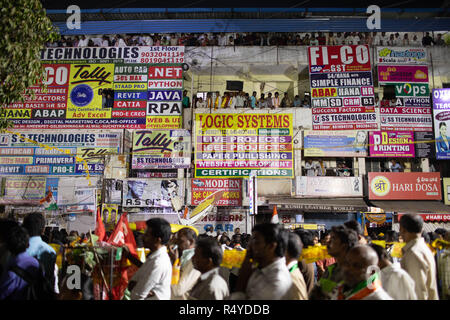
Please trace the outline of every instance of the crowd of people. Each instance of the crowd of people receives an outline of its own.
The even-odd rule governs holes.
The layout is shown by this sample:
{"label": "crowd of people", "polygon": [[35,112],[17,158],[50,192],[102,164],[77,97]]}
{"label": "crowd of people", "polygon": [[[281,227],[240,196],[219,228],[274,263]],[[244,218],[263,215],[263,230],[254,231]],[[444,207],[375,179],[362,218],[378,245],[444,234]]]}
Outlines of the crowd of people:
{"label": "crowd of people", "polygon": [[413,33],[404,32],[401,36],[399,32],[386,34],[386,32],[345,32],[289,33],[270,33],[250,32],[248,33],[180,33],[160,34],[156,33],[115,35],[99,35],[62,36],[60,40],[47,43],[47,47],[103,47],[114,46],[118,47],[133,46],[191,46],[195,47],[208,46],[299,46],[322,45],[352,45],[363,44],[379,46],[444,46],[448,44],[444,39],[443,35],[439,33],[434,37],[427,32],[421,36]]}
{"label": "crowd of people", "polygon": [[[350,221],[327,230],[321,234],[309,230],[299,229],[293,230],[285,229],[281,224],[265,223],[255,225],[251,234],[241,234],[238,227],[232,235],[225,232],[215,234],[211,227],[201,234],[186,226],[174,233],[169,222],[161,218],[153,218],[146,221],[145,233],[135,232],[136,246],[150,249],[144,263],[136,257],[126,244],[122,248],[125,256],[138,269],[129,280],[126,295],[131,300],[233,300],[253,299],[268,300],[427,300],[450,299],[450,231],[442,228],[430,233],[423,233],[423,221],[420,215],[406,214],[400,219],[400,232],[389,231],[384,234],[365,236],[360,225],[355,221]],[[51,244],[67,245],[70,241],[86,241],[85,237],[72,230],[68,235],[65,230],[45,229],[45,219],[40,212],[27,214],[21,225],[13,220],[0,219],[0,300],[20,300],[29,299],[29,286],[35,279],[44,278],[51,288],[52,298],[67,299],[67,294],[62,295],[64,281],[57,281],[66,277],[57,267],[56,261],[57,255]],[[299,259],[304,248],[310,248],[319,245],[327,246],[329,258],[309,263]],[[229,269],[221,266],[224,252],[231,249],[245,251],[245,257],[240,268]],[[70,298],[93,300],[92,283],[85,279],[82,289]],[[393,242],[404,242],[401,258],[392,258]],[[437,249],[430,244],[440,238],[446,245]],[[179,266],[179,279],[173,282],[174,265]],[[373,240],[384,240],[387,245],[383,246]]]}
{"label": "crowd of people", "polygon": [[233,91],[225,92],[221,95],[219,91],[206,93],[205,99],[202,95],[194,95],[192,103],[191,102],[186,90],[183,93],[183,97],[182,104],[183,108],[190,108],[188,107],[199,108],[218,109],[227,108],[231,109],[240,108],[260,109],[269,108],[271,109],[297,107],[311,108],[310,96],[306,95],[301,99],[299,95],[295,95],[294,99],[292,100],[286,91],[281,98],[279,91],[272,94],[272,92],[262,93],[257,98],[257,92],[253,91],[252,95],[246,92],[240,91]]}

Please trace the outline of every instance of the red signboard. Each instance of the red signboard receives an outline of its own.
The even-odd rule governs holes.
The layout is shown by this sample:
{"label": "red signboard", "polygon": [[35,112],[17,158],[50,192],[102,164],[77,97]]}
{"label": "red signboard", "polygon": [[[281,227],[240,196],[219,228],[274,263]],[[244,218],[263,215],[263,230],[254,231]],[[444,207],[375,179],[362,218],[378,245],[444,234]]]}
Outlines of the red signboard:
{"label": "red signboard", "polygon": [[369,180],[369,200],[442,200],[441,190],[440,173],[434,172],[371,172],[368,174]]}
{"label": "red signboard", "polygon": [[[431,213],[433,214],[420,214],[424,221],[435,222],[437,221],[450,222],[450,214],[444,214],[434,213],[436,214]],[[399,213],[398,215],[399,221],[404,214]]]}
{"label": "red signboard", "polygon": [[191,205],[197,205],[203,200],[218,190],[225,190],[224,194],[219,201],[217,205],[220,206],[242,206],[242,179],[191,179]]}
{"label": "red signboard", "polygon": [[369,47],[366,45],[344,45],[342,46],[312,46],[308,48],[308,54],[310,70],[310,73],[351,72],[362,71],[371,71]]}

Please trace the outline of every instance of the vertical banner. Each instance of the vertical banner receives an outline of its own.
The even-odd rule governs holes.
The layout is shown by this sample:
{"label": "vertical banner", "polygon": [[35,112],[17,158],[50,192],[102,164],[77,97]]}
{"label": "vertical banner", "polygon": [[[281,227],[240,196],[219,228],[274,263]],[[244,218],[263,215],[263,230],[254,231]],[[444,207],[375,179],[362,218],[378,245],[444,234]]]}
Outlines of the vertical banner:
{"label": "vertical banner", "polygon": [[257,175],[255,169],[250,172],[248,183],[248,189],[249,205],[250,215],[256,215],[258,212],[258,202],[257,181]]}
{"label": "vertical banner", "polygon": [[150,66],[148,73],[148,82],[149,86],[146,119],[146,129],[176,129],[181,128],[182,104],[182,90],[173,90],[173,88],[179,88],[183,80],[183,69],[181,65],[161,65],[157,66]]}
{"label": "vertical banner", "polygon": [[345,45],[343,46],[316,46],[308,47],[308,52],[311,95],[311,102],[313,117],[313,130],[340,130],[377,129],[378,125],[376,120],[374,91],[369,49],[368,45]]}
{"label": "vertical banner", "polygon": [[439,160],[443,160],[450,159],[450,129],[449,131],[450,123],[450,91],[449,87],[444,89],[433,89],[433,112],[435,133],[436,157]]}

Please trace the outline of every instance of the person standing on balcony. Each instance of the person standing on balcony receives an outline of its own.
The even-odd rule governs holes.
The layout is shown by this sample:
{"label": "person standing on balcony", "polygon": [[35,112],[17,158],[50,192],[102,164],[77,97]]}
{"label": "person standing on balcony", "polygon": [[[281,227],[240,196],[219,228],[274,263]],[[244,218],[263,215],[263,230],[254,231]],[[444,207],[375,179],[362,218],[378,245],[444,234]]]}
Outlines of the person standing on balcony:
{"label": "person standing on balcony", "polygon": [[273,99],[272,98],[272,102],[273,108],[280,108],[281,101],[279,97],[279,93],[277,92],[275,92],[275,95]]}

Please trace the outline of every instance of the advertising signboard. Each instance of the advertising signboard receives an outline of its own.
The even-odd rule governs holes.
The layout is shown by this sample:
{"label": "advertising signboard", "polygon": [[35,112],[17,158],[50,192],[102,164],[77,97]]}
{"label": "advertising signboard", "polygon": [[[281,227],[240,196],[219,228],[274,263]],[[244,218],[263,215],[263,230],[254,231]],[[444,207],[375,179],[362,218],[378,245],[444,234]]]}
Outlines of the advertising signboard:
{"label": "advertising signboard", "polygon": [[296,185],[295,192],[296,196],[317,198],[318,197],[362,197],[363,195],[362,177],[330,177],[308,176],[296,176]]}
{"label": "advertising signboard", "polygon": [[[0,143],[0,174],[5,175],[85,175],[84,162],[76,162],[76,157],[81,157],[87,161],[89,172],[92,175],[102,175],[104,168],[102,161],[107,154],[116,154],[121,152],[121,132],[107,131],[93,131],[84,133],[62,130],[56,132],[28,131],[19,131],[25,137],[34,141],[42,146],[27,141],[15,134],[6,134],[2,135],[4,143]],[[46,146],[57,147],[59,150],[47,148]]]}
{"label": "advertising signboard", "polygon": [[426,48],[406,47],[380,46],[376,48],[376,53],[377,57],[376,60],[377,64],[426,64],[427,62],[427,52]]}
{"label": "advertising signboard", "polygon": [[293,115],[288,113],[268,114],[210,114],[196,113],[195,118],[195,129],[194,133],[195,149],[195,178],[239,178],[248,177],[251,170],[257,170],[258,177],[293,177],[293,145],[292,141],[293,127]]}
{"label": "advertising signboard", "polygon": [[363,157],[367,156],[368,132],[363,130],[355,131],[314,131],[304,130],[304,157]]}
{"label": "advertising signboard", "polygon": [[410,131],[369,131],[370,157],[415,157],[414,132]]}
{"label": "advertising signboard", "polygon": [[26,97],[25,103],[13,103],[7,106],[1,115],[13,121],[16,129],[143,129],[147,128],[168,129],[181,128],[181,92],[183,85],[181,64],[184,63],[184,46],[176,47],[101,47],[47,48],[41,52],[41,60],[44,66],[45,74],[42,81],[47,87],[43,89],[34,86],[30,88],[36,93],[36,98]]}
{"label": "advertising signboard", "polygon": [[184,180],[166,180],[144,179],[126,179],[123,184],[123,200],[122,205],[125,207],[159,207],[172,208],[172,199],[179,198],[184,199]]}
{"label": "advertising signboard", "polygon": [[190,132],[187,130],[137,130],[133,132],[133,136],[132,169],[156,169],[160,168],[164,169],[171,168],[189,168],[191,163],[191,155]]}
{"label": "advertising signboard", "polygon": [[308,47],[309,70],[310,74],[311,102],[313,117],[313,130],[338,130],[377,129],[376,113],[374,109],[375,101],[369,50],[367,45],[345,45],[343,46],[316,46]]}
{"label": "advertising signboard", "polygon": [[449,87],[444,89],[433,89],[433,109],[434,127],[436,151],[436,158],[439,160],[443,160],[450,159],[450,135],[448,127],[450,127],[450,91]]}
{"label": "advertising signboard", "polygon": [[368,172],[369,184],[369,200],[375,200],[442,200],[441,191],[440,172]]}
{"label": "advertising signboard", "polygon": [[198,205],[202,201],[215,192],[219,190],[225,190],[225,191],[222,197],[216,205],[219,206],[242,206],[242,179],[200,179],[196,178],[191,180],[191,205]]}

